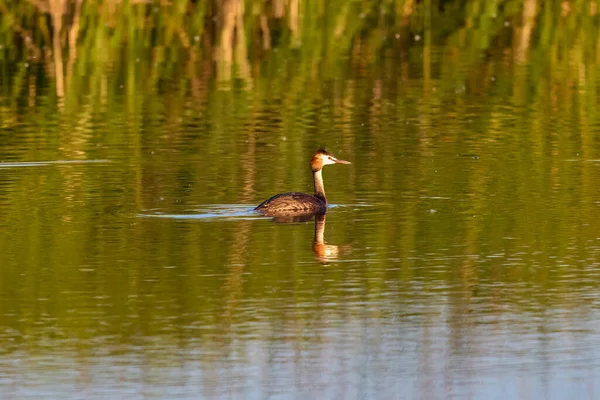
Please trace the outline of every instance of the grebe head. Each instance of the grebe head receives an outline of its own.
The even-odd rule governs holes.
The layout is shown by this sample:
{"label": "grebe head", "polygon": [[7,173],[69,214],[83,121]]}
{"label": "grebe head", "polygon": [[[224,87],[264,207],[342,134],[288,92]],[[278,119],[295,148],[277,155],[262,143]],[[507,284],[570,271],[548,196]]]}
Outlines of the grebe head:
{"label": "grebe head", "polygon": [[325,150],[324,148],[320,148],[316,153],[310,163],[311,169],[315,172],[320,170],[326,165],[334,164],[338,163],[343,164],[352,164],[348,161],[338,159],[330,153]]}

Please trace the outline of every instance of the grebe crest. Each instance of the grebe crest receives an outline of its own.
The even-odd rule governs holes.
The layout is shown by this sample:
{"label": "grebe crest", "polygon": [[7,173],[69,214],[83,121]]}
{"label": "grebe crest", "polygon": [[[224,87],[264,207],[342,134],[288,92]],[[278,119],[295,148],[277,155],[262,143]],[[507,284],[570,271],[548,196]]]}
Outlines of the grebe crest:
{"label": "grebe crest", "polygon": [[348,161],[337,159],[334,155],[328,152],[323,148],[319,148],[309,163],[313,173],[314,187],[314,195],[298,192],[291,192],[279,194],[272,197],[265,201],[255,208],[254,210],[262,213],[267,216],[287,216],[309,214],[324,214],[327,210],[327,201],[325,193],[322,175],[322,170],[325,165],[338,164],[352,164]]}

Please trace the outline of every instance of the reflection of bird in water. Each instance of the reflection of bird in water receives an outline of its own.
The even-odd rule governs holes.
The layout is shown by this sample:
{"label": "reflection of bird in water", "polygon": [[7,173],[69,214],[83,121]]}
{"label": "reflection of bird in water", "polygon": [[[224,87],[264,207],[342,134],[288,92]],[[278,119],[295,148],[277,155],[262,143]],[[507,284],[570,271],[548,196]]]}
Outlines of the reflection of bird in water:
{"label": "reflection of bird in water", "polygon": [[284,193],[273,196],[256,207],[255,210],[262,213],[267,216],[289,216],[307,214],[322,214],[326,212],[328,204],[325,194],[322,173],[322,168],[326,165],[338,163],[343,164],[350,164],[350,162],[338,159],[323,149],[319,149],[311,160],[310,165],[313,172],[314,184],[314,195],[297,192],[292,192]]}
{"label": "reflection of bird in water", "polygon": [[339,247],[335,245],[329,245],[325,244],[324,237],[326,215],[321,214],[319,215],[315,215],[315,230],[314,239],[312,247],[314,253],[316,257],[319,261],[324,262],[337,258],[339,254]]}
{"label": "reflection of bird in water", "polygon": [[308,222],[314,217],[315,224],[314,229],[314,237],[312,247],[312,249],[317,260],[323,263],[336,259],[337,259],[340,254],[350,253],[352,249],[352,245],[345,245],[339,246],[326,244],[324,237],[326,218],[326,214],[306,214],[302,215],[290,215],[274,217],[273,220],[278,223],[286,224],[295,223]]}

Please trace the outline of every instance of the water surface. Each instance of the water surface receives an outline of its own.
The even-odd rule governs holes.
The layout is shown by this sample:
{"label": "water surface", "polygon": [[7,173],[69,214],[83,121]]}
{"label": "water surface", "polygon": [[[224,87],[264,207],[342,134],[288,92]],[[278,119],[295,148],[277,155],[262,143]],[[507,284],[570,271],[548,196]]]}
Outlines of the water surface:
{"label": "water surface", "polygon": [[[427,49],[431,70],[423,70],[423,48],[406,54],[390,51],[378,61],[360,68],[351,62],[317,67],[331,69],[326,77],[304,75],[276,53],[259,60],[249,76],[219,83],[212,76],[198,82],[164,78],[153,93],[144,89],[145,64],[128,65],[129,77],[108,70],[102,88],[84,87],[62,101],[39,82],[39,90],[13,95],[4,88],[0,97],[2,121],[0,161],[0,396],[4,398],[498,398],[595,398],[600,378],[600,212],[600,150],[594,76],[574,75],[578,88],[535,69],[535,63],[515,65],[501,53],[479,63],[450,64],[451,54],[435,47]],[[327,166],[323,174],[331,207],[325,219],[285,223],[256,215],[251,208],[276,192],[313,190],[308,160],[320,145],[353,164]],[[0,86],[19,78],[17,68],[7,71]]]}

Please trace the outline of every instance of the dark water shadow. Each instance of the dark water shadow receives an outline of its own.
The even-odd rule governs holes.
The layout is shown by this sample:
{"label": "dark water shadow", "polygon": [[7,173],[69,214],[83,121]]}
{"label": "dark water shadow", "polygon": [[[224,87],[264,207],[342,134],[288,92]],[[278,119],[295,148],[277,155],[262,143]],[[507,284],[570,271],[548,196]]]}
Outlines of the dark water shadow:
{"label": "dark water shadow", "polygon": [[53,161],[43,161],[21,162],[0,162],[0,168],[14,168],[35,167],[39,167],[53,165],[60,165],[83,164],[111,163],[111,160],[55,160]]}

